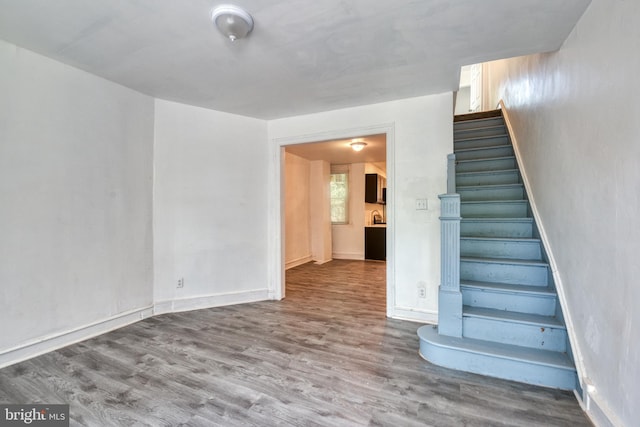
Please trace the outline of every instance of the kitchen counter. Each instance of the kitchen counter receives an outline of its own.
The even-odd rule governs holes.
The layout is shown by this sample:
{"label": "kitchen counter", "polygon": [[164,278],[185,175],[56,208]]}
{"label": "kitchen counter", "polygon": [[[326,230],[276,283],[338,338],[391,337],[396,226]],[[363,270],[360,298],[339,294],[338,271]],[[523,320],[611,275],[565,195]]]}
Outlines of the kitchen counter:
{"label": "kitchen counter", "polygon": [[366,225],[365,228],[371,227],[372,228],[386,228],[387,224],[385,223],[381,223],[383,224],[376,224]]}

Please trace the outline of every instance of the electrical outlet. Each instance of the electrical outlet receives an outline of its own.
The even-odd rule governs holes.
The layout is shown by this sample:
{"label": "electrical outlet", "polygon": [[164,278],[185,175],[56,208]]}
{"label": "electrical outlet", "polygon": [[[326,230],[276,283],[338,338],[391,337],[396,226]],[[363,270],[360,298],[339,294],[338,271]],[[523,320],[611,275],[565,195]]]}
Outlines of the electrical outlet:
{"label": "electrical outlet", "polygon": [[419,298],[426,298],[426,288],[422,287],[418,289],[418,294]]}
{"label": "electrical outlet", "polygon": [[177,288],[183,288],[184,286],[184,278],[180,278],[177,283]]}
{"label": "electrical outlet", "polygon": [[416,199],[416,210],[428,210],[428,206],[427,199]]}

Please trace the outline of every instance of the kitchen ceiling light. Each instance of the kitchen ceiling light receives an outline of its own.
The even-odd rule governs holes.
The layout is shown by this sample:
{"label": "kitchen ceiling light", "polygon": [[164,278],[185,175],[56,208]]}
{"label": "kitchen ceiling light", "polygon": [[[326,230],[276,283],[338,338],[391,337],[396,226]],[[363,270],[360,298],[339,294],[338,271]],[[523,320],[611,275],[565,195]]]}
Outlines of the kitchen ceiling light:
{"label": "kitchen ceiling light", "polygon": [[354,141],[356,142],[352,142],[350,145],[353,150],[357,152],[362,151],[367,144],[365,142],[359,141]]}
{"label": "kitchen ceiling light", "polygon": [[239,7],[232,5],[221,5],[213,9],[211,17],[212,20],[223,35],[233,41],[247,36],[253,30],[253,19],[249,13]]}

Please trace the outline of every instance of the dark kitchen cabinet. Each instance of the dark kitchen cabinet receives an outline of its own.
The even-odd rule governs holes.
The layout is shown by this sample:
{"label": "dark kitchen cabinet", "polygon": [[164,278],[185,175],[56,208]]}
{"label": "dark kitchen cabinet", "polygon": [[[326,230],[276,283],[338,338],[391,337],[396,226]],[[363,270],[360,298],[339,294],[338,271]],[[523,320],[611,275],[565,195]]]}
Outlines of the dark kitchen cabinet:
{"label": "dark kitchen cabinet", "polygon": [[365,174],[365,203],[373,203],[384,204],[385,202],[386,179],[382,176],[378,174]]}
{"label": "dark kitchen cabinet", "polygon": [[386,227],[365,227],[365,259],[380,260],[386,260]]}

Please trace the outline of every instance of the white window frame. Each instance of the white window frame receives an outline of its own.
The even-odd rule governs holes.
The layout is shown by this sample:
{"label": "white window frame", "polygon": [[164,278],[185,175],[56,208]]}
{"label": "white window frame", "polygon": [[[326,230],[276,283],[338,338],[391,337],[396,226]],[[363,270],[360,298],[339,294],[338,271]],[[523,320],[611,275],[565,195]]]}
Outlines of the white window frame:
{"label": "white window frame", "polygon": [[334,221],[333,218],[334,217],[333,210],[333,202],[334,198],[331,189],[331,182],[329,183],[330,189],[329,187],[331,202],[331,210],[330,214],[332,225],[345,225],[350,224],[350,211],[349,207],[350,203],[350,192],[351,194],[350,185],[350,165],[331,165],[331,176],[336,175],[346,175],[346,195],[344,198],[344,221]]}

